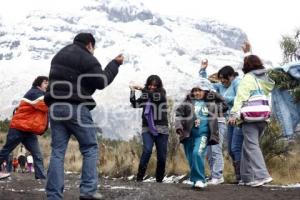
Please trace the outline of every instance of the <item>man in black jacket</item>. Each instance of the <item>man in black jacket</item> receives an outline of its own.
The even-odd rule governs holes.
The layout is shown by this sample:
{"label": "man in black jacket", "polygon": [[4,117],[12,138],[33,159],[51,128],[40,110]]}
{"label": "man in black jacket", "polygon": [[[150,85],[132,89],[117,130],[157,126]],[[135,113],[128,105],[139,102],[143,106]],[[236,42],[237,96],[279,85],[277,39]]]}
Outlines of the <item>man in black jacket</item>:
{"label": "man in black jacket", "polygon": [[109,85],[114,79],[118,72],[118,68],[123,62],[123,56],[119,55],[108,64],[104,71],[100,64],[93,55],[95,47],[95,40],[92,34],[88,33],[80,33],[74,39],[73,43],[65,47],[56,54],[52,60],[49,78],[49,88],[45,96],[45,102],[50,108],[50,121],[52,141],[51,144],[52,149],[48,173],[46,189],[48,199],[62,199],[64,186],[64,159],[65,153],[70,136],[73,134],[79,142],[81,152],[83,159],[82,173],[80,187],[80,199],[102,199],[102,195],[97,193],[98,175],[97,171],[98,153],[98,146],[96,132],[90,112],[96,105],[92,95],[96,89],[102,89]]}

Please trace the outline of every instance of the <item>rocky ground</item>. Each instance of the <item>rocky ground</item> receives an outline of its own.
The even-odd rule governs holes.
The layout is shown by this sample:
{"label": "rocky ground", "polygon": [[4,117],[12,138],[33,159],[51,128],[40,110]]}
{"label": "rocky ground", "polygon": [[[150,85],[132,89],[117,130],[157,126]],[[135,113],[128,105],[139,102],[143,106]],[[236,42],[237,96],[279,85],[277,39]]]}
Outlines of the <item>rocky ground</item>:
{"label": "rocky ground", "polygon": [[[270,185],[258,188],[254,188],[229,184],[224,184],[216,186],[210,186],[202,190],[197,190],[193,189],[188,185],[180,183],[162,183],[148,182],[138,183],[131,181],[120,179],[101,179],[101,182],[99,192],[105,196],[105,199],[136,200],[142,199],[145,200],[169,200],[181,200],[186,199],[191,200],[195,199],[208,200],[217,200],[230,199],[239,200],[237,199],[246,200],[300,200],[300,188],[284,188]],[[26,200],[35,200],[46,199],[44,184],[34,179],[32,174],[13,173],[11,177],[0,181],[0,200],[15,200],[19,199]],[[65,179],[65,186],[64,199],[68,200],[79,199],[79,174],[66,174]]]}

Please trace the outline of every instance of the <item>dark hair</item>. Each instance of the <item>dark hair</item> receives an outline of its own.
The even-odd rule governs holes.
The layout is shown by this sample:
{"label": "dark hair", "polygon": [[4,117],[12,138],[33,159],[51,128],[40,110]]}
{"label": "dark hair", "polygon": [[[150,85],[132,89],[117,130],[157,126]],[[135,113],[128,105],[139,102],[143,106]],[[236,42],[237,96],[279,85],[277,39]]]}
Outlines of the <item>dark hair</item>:
{"label": "dark hair", "polygon": [[217,75],[219,79],[220,79],[222,75],[222,78],[229,80],[229,77],[234,76],[234,77],[238,76],[238,73],[234,71],[234,69],[230,66],[225,66],[223,67],[219,70]]}
{"label": "dark hair", "polygon": [[245,74],[254,70],[260,69],[264,69],[266,67],[264,67],[262,62],[260,58],[258,56],[254,55],[250,55],[244,58],[244,62],[242,70]]}
{"label": "dark hair", "polygon": [[193,89],[192,87],[191,94],[198,90],[202,91],[202,89],[198,87],[194,87]]}
{"label": "dark hair", "polygon": [[195,98],[194,97],[193,93],[197,90],[204,91],[205,93],[204,98],[206,98],[206,97],[209,92],[210,91],[202,90],[202,89],[198,87],[196,87],[192,88],[192,90],[190,91],[190,95],[189,93],[186,98],[187,100],[191,100]]}
{"label": "dark hair", "polygon": [[92,46],[95,47],[95,39],[91,33],[80,33],[76,35],[73,41],[73,43],[77,43],[76,42],[86,45],[88,45],[90,43],[92,43]]}
{"label": "dark hair", "polygon": [[36,78],[35,79],[32,84],[33,88],[34,87],[42,86],[41,85],[43,81],[48,81],[49,80],[48,77],[44,76],[39,76]]}
{"label": "dark hair", "polygon": [[154,82],[156,83],[157,87],[157,89],[163,88],[163,86],[161,78],[157,75],[150,75],[147,79],[145,85],[146,88],[148,88],[148,86]]}

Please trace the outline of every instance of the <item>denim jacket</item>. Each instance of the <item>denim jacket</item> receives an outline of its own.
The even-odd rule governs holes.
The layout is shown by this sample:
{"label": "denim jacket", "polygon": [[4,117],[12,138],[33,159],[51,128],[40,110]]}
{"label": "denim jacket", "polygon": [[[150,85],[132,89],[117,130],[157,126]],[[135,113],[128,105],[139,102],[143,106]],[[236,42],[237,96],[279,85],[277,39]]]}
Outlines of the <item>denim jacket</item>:
{"label": "denim jacket", "polygon": [[[272,91],[272,114],[276,117],[280,124],[282,128],[283,136],[288,137],[292,136],[294,134],[297,124],[300,123],[300,102],[295,102],[290,94],[289,90],[285,90],[276,88]],[[282,69],[286,72],[288,73],[294,78],[300,81],[300,62],[298,61],[299,62],[295,62],[287,63],[286,65],[276,68],[278,69]]]}
{"label": "denim jacket", "polygon": [[300,102],[296,103],[294,101],[288,90],[283,90],[275,88],[272,92],[272,114],[276,117],[280,124],[282,128],[283,136],[288,137],[292,136],[294,134],[297,124],[300,123]]}

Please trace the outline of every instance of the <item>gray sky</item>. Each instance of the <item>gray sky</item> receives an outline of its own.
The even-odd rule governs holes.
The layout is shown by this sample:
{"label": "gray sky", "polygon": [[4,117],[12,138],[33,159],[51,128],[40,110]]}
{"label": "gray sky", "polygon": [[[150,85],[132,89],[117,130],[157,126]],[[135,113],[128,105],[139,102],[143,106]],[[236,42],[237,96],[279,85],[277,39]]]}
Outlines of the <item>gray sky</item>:
{"label": "gray sky", "polygon": [[[209,18],[216,19],[222,22],[242,28],[246,32],[253,47],[254,53],[265,59],[271,60],[275,64],[281,61],[281,53],[279,43],[281,35],[292,33],[295,29],[300,27],[299,21],[300,17],[299,11],[300,5],[300,0],[278,0],[274,1],[262,0],[253,0],[249,1],[237,0],[176,0],[142,0],[145,6],[160,14],[175,15],[196,18]],[[24,1],[20,0],[10,0],[1,3],[0,12],[4,20],[14,22],[19,20],[32,10],[40,10],[60,12],[64,12],[81,9],[84,0],[28,0]]]}

